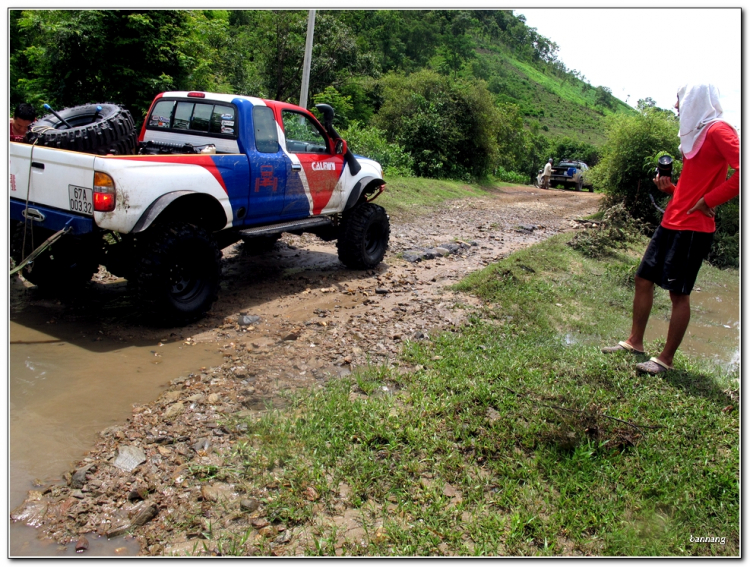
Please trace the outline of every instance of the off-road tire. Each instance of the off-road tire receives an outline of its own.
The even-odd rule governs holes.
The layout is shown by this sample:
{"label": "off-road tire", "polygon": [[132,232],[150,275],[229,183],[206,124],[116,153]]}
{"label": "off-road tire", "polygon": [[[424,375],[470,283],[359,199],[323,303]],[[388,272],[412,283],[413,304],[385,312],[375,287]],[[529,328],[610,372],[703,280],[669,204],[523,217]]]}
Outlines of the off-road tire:
{"label": "off-road tire", "polygon": [[268,235],[252,237],[242,237],[243,245],[243,254],[248,255],[260,255],[271,251],[281,237],[281,234],[277,234],[273,235]]}
{"label": "off-road tire", "polygon": [[145,312],[150,313],[163,322],[182,324],[198,319],[206,313],[217,299],[221,275],[221,253],[215,241],[206,230],[186,223],[171,223],[151,227],[146,246],[140,247],[140,256],[137,261],[136,284],[137,293]]}
{"label": "off-road tire", "polygon": [[574,187],[575,191],[581,191],[583,186],[583,181],[581,178],[579,181],[575,183]]}
{"label": "off-road tire", "polygon": [[378,265],[383,259],[388,246],[390,231],[389,217],[383,207],[370,203],[361,203],[343,214],[341,230],[337,243],[338,256],[341,262],[351,269],[371,269]]}
{"label": "off-road tire", "polygon": [[[90,104],[67,108],[56,112],[72,125],[70,129],[53,114],[47,115],[35,122],[27,138],[29,142],[37,145],[82,152],[101,155],[112,154],[121,155],[134,154],[137,143],[137,134],[131,112],[117,105],[109,103]],[[101,106],[102,110],[96,115],[96,106]]]}
{"label": "off-road tire", "polygon": [[[103,239],[97,233],[80,236],[65,235],[51,245],[31,263],[24,267],[20,272],[26,280],[44,290],[67,294],[83,287],[97,271],[103,246]],[[21,262],[48,238],[55,233],[51,230],[36,226],[30,222],[26,224],[12,220],[11,229],[10,255],[16,266]]]}

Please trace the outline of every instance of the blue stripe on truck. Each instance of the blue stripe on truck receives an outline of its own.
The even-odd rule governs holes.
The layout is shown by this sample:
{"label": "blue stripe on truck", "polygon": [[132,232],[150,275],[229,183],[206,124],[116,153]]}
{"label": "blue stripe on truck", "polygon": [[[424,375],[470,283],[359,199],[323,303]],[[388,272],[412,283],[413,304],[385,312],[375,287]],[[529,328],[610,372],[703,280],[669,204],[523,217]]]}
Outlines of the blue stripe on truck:
{"label": "blue stripe on truck", "polygon": [[[33,203],[29,203],[29,208],[37,210],[45,217],[44,221],[40,222],[36,220],[33,221],[34,226],[38,226],[55,232],[63,228],[68,225],[72,226],[72,234],[76,235],[89,233],[93,231],[95,226],[94,221],[92,217],[78,215],[68,212],[40,205]],[[22,213],[26,208],[26,201],[10,198],[10,218],[24,223],[25,219]]]}

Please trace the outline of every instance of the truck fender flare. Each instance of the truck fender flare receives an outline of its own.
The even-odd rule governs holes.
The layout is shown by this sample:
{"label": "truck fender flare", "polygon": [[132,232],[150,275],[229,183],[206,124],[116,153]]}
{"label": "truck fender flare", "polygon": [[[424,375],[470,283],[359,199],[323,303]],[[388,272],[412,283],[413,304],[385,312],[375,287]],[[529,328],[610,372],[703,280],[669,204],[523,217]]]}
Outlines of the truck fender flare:
{"label": "truck fender flare", "polygon": [[344,211],[349,210],[357,204],[362,194],[372,185],[379,186],[385,184],[385,180],[375,177],[368,176],[362,178],[356,183],[347,200]]}
{"label": "truck fender flare", "polygon": [[131,232],[136,233],[146,230],[153,222],[173,201],[182,196],[195,193],[193,191],[181,190],[168,193],[158,198],[152,203],[147,208],[136,223]]}

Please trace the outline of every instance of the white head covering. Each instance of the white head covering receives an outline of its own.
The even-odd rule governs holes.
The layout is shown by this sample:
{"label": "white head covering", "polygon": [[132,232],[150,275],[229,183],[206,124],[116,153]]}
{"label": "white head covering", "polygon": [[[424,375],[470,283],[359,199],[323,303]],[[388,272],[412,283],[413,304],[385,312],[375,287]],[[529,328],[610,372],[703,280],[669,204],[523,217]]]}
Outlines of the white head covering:
{"label": "white head covering", "polygon": [[679,113],[680,125],[679,134],[681,142],[680,149],[686,159],[690,159],[696,155],[702,146],[709,125],[718,121],[723,121],[723,109],[719,101],[719,91],[717,87],[711,84],[700,84],[696,85],[688,84],[678,89]]}

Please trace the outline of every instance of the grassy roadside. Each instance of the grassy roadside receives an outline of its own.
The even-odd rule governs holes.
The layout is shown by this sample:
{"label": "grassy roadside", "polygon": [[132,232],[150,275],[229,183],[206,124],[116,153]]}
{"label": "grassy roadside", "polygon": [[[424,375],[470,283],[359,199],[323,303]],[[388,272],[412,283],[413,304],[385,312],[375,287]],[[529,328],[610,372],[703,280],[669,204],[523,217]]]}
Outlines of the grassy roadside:
{"label": "grassy roadside", "polygon": [[415,214],[423,215],[426,210],[436,208],[448,201],[489,195],[499,187],[509,185],[502,182],[493,183],[492,187],[451,180],[441,180],[412,177],[388,177],[385,192],[377,199],[377,203],[385,207],[391,214],[403,217]]}
{"label": "grassy roadside", "polygon": [[[295,399],[289,409],[247,422],[247,438],[237,445],[233,466],[211,474],[244,482],[250,494],[262,501],[267,520],[309,537],[305,552],[312,555],[422,556],[437,555],[625,555],[630,556],[739,555],[739,456],[738,375],[678,354],[676,371],[660,377],[637,376],[632,355],[601,355],[598,347],[620,337],[628,325],[636,252],[617,253],[602,260],[588,259],[565,244],[571,235],[562,235],[517,253],[467,278],[457,287],[485,299],[485,309],[474,316],[470,325],[427,342],[408,343],[402,356],[410,371],[374,366]],[[342,514],[351,509],[363,525],[356,541],[331,519]],[[224,553],[243,552],[242,535],[223,535]],[[738,276],[706,267],[700,276],[713,282]],[[667,294],[656,294],[656,312],[669,309]],[[698,543],[695,538],[725,538],[723,543]],[[261,538],[254,543],[262,554],[269,553]],[[660,348],[656,342],[646,345],[650,352]]]}

